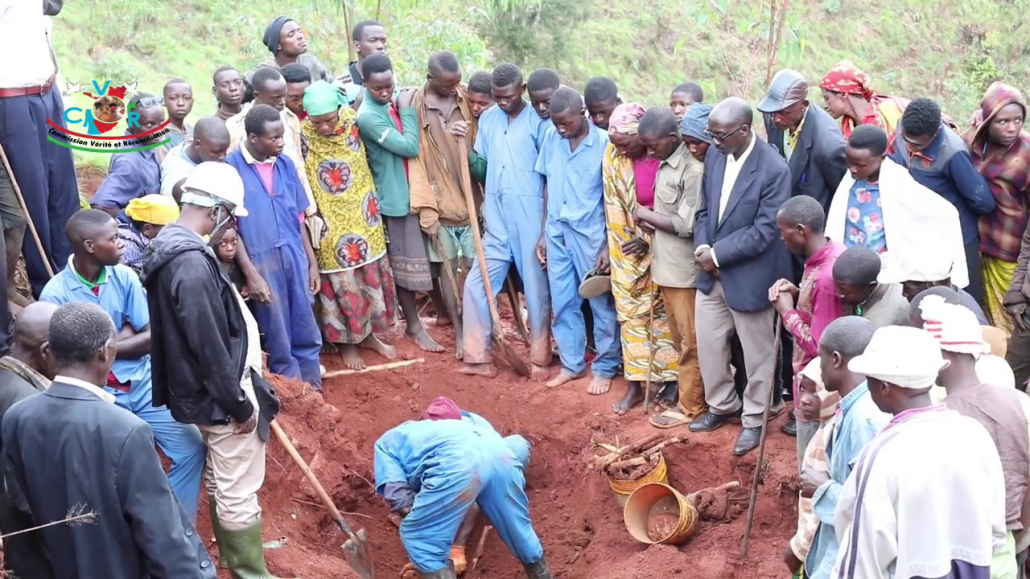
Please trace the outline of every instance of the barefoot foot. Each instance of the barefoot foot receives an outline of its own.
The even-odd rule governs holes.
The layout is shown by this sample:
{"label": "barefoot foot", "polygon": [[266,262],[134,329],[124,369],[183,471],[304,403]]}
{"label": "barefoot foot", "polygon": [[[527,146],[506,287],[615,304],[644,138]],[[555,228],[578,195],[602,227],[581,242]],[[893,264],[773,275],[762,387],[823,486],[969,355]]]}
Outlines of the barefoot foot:
{"label": "barefoot foot", "polygon": [[607,378],[594,375],[592,378],[587,389],[587,393],[591,395],[599,395],[607,393],[610,389],[614,378],[609,377]]}
{"label": "barefoot foot", "polygon": [[459,360],[463,359],[463,341],[460,332],[458,332],[456,337],[455,352],[455,358]]}
{"label": "barefoot foot", "polygon": [[337,354],[339,351],[336,345],[331,342],[323,341],[323,345],[321,349],[321,354]]}
{"label": "barefoot foot", "polygon": [[372,334],[371,334],[358,344],[358,347],[376,352],[376,353],[388,360],[392,360],[396,359],[396,351],[394,347],[384,343]]}
{"label": "barefoot foot", "polygon": [[624,396],[619,401],[612,405],[612,411],[618,415],[624,415],[643,400],[642,390],[639,382],[629,382],[628,387]]}
{"label": "barefoot foot", "polygon": [[493,378],[497,375],[498,372],[496,367],[490,363],[484,363],[482,364],[467,364],[460,368],[459,372],[468,375],[475,375]]}
{"label": "barefoot foot", "polygon": [[546,380],[549,376],[549,368],[546,366],[540,366],[535,364],[531,364],[531,380],[538,382]]}
{"label": "barefoot foot", "polygon": [[360,370],[366,367],[365,363],[359,354],[355,345],[348,344],[343,346],[343,347],[339,352],[344,363],[348,369],[356,370]]}
{"label": "barefoot foot", "polygon": [[557,387],[583,376],[573,374],[564,369],[562,369],[558,375],[546,383],[546,387],[551,388]]}
{"label": "barefoot foot", "polygon": [[426,351],[436,353],[443,352],[444,348],[439,344],[426,332],[424,328],[420,327],[414,330],[413,332],[409,330],[407,336],[417,344],[422,349]]}

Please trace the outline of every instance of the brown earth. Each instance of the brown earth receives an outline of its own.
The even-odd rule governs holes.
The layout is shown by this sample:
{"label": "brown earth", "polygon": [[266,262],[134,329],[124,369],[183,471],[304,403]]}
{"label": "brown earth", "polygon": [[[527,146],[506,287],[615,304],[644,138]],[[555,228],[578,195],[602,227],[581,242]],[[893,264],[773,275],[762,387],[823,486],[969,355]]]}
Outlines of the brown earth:
{"label": "brown earth", "polygon": [[[592,440],[630,442],[653,432],[639,408],[620,418],[609,410],[626,385],[619,380],[608,395],[593,397],[585,394],[585,379],[554,390],[517,377],[505,367],[496,379],[461,376],[452,353],[433,355],[419,351],[397,328],[385,338],[398,347],[400,358],[425,358],[425,362],[404,368],[327,379],[324,399],[301,384],[278,377],[272,379],[284,404],[279,420],[343,512],[351,525],[366,528],[380,577],[395,578],[407,560],[384,502],[373,493],[373,443],[384,431],[406,420],[415,419],[436,396],[450,396],[463,408],[482,414],[503,434],[520,433],[533,443],[533,454],[527,477],[532,517],[555,577],[611,579],[652,578],[679,575],[695,578],[767,578],[786,574],[781,553],[796,524],[796,486],[794,440],[779,433],[782,416],[771,427],[748,557],[739,557],[747,500],[757,452],[738,459],[729,452],[740,426],[733,425],[708,434],[693,434],[682,428],[670,433],[688,437],[688,442],[665,449],[671,484],[683,494],[737,480],[744,490],[728,497],[702,496],[709,512],[696,535],[683,547],[639,545],[625,530],[621,510],[604,477],[586,465],[593,455]],[[269,444],[266,481],[260,496],[265,513],[265,541],[287,537],[285,547],[265,551],[271,571],[279,576],[323,579],[351,577],[339,547],[346,538],[329,519],[313,490],[279,444]],[[466,577],[500,579],[524,578],[524,571],[495,534],[490,534],[480,563]],[[443,345],[453,347],[453,331],[426,324]],[[322,358],[329,371],[343,367],[336,356]],[[475,533],[467,549],[470,566],[479,532]],[[211,538],[210,526],[202,515],[201,531]],[[385,362],[366,352],[369,364]]]}

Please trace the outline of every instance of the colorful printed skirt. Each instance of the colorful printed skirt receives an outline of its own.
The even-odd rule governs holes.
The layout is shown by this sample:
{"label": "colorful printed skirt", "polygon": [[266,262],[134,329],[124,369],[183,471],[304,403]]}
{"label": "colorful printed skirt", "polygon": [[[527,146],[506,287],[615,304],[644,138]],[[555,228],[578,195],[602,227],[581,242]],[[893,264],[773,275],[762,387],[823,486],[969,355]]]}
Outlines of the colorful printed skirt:
{"label": "colorful printed skirt", "polygon": [[354,269],[321,274],[321,285],[318,296],[321,309],[321,328],[325,341],[336,344],[358,344],[374,332],[384,332],[397,321],[397,301],[396,290],[388,256],[384,256],[379,259]]}

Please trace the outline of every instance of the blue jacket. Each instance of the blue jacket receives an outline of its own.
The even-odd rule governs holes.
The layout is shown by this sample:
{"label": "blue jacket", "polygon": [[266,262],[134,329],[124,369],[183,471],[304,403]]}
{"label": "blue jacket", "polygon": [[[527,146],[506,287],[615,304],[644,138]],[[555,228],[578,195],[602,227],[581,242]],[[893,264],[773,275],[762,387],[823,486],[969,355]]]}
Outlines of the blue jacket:
{"label": "blue jacket", "polygon": [[[694,239],[696,246],[710,245],[715,253],[726,302],[731,309],[742,312],[760,312],[772,307],[768,297],[768,290],[777,280],[790,276],[792,269],[790,254],[781,240],[776,218],[779,207],[791,197],[791,173],[785,161],[775,149],[755,135],[754,147],[742,166],[725,208],[723,219],[719,221],[720,199],[727,156],[711,146],[706,156],[701,201],[695,217]],[[714,276],[699,269],[696,278],[696,287],[706,294],[711,292],[716,281]]]}
{"label": "blue jacket", "polygon": [[151,428],[142,419],[76,385],[55,381],[46,391],[18,402],[5,413],[2,430],[7,467],[6,480],[18,507],[31,515],[37,525],[60,520],[79,509],[96,512],[96,522],[76,525],[55,525],[36,532],[42,535],[57,578],[140,579],[146,577],[186,579],[215,578],[215,570],[198,535],[171,490],[157,454]]}
{"label": "blue jacket", "polygon": [[978,217],[993,212],[996,208],[996,202],[986,181],[973,164],[972,158],[964,141],[948,127],[942,124],[940,131],[930,145],[913,160],[903,136],[903,127],[899,125],[896,140],[896,152],[890,156],[893,160],[908,169],[915,180],[943,197],[955,206],[959,214],[964,243],[968,244],[978,237]]}

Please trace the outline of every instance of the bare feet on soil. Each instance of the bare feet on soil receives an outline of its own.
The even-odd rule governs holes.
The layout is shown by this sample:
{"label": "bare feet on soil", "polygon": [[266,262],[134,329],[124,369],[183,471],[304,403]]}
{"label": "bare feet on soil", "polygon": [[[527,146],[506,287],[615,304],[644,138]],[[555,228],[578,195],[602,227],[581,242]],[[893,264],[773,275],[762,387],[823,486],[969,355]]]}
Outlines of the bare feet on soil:
{"label": "bare feet on soil", "polygon": [[344,363],[348,369],[357,370],[365,369],[366,365],[358,352],[355,345],[348,344],[343,346],[339,352]]}
{"label": "bare feet on soil", "polygon": [[387,360],[394,360],[397,356],[396,349],[392,346],[385,344],[373,334],[371,334],[358,344],[358,347],[375,352]]}
{"label": "bare feet on soil", "polygon": [[321,354],[330,354],[328,355],[336,354],[340,351],[335,344],[327,341],[323,341],[323,345],[321,349]]}
{"label": "bare feet on soil", "polygon": [[459,369],[460,373],[468,375],[477,375],[492,378],[496,377],[498,373],[497,367],[490,363],[482,363],[480,364],[467,364]]}
{"label": "bare feet on soil", "polygon": [[601,377],[596,375],[592,377],[587,389],[587,393],[591,395],[601,395],[607,393],[610,389],[613,381],[613,377]]}
{"label": "bare feet on soil", "polygon": [[546,366],[540,366],[535,364],[531,364],[531,373],[530,377],[532,381],[540,382],[546,380],[549,376],[549,368]]}
{"label": "bare feet on soil", "polygon": [[412,332],[410,328],[407,332],[407,336],[413,341],[422,349],[429,352],[436,353],[443,352],[444,348],[429,335],[424,328],[419,327]]}
{"label": "bare feet on soil", "polygon": [[643,395],[639,384],[630,381],[625,394],[619,401],[612,405],[612,411],[618,415],[624,415],[643,400]]}
{"label": "bare feet on soil", "polygon": [[557,387],[581,377],[583,375],[574,375],[563,368],[558,375],[546,383],[546,387],[551,388]]}

